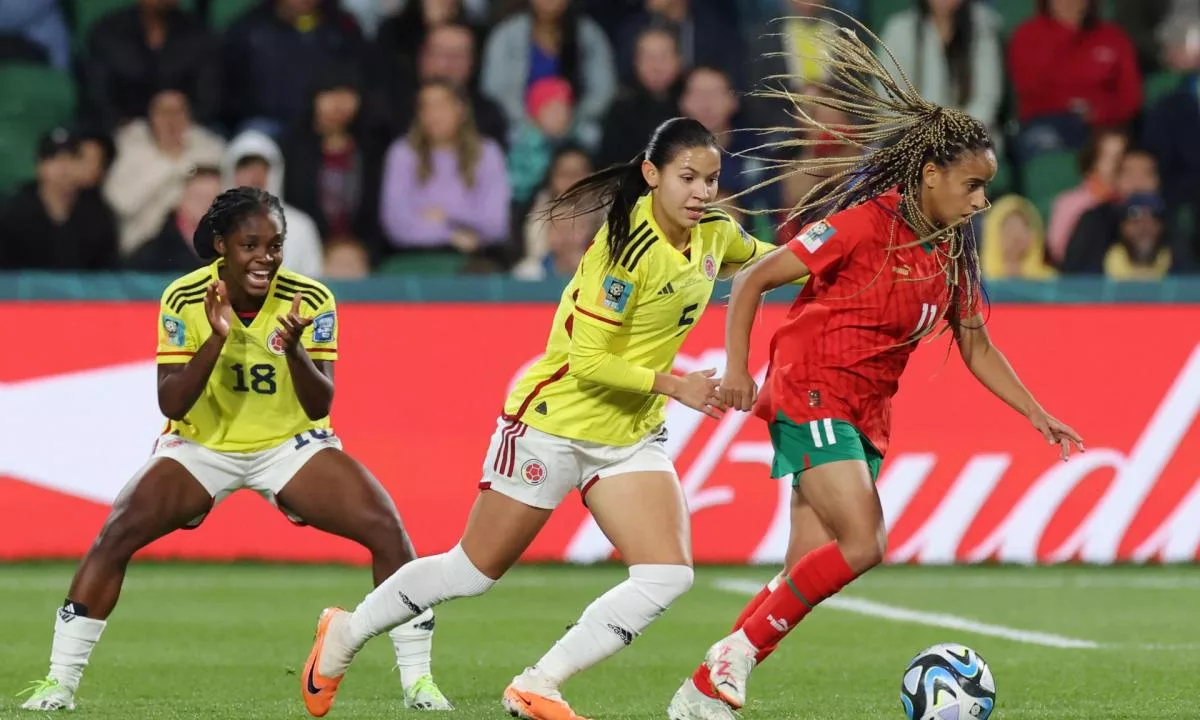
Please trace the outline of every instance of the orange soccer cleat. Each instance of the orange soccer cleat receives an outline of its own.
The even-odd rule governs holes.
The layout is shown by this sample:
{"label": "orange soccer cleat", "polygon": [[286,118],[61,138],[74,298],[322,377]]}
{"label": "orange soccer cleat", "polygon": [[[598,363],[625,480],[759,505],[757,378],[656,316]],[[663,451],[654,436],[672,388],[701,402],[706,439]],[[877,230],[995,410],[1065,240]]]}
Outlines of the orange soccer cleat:
{"label": "orange soccer cleat", "polygon": [[503,707],[513,716],[527,720],[587,720],[581,716],[577,715],[564,700],[548,697],[524,690],[517,689],[515,685],[511,685],[505,690],[502,700]]}
{"label": "orange soccer cleat", "polygon": [[315,634],[313,646],[304,668],[301,679],[302,696],[307,710],[311,716],[324,717],[331,709],[339,685],[345,673],[345,667],[339,674],[332,676],[324,676],[318,671],[320,658],[324,649],[331,625],[336,620],[343,622],[347,620],[349,614],[341,608],[333,607],[322,611]]}

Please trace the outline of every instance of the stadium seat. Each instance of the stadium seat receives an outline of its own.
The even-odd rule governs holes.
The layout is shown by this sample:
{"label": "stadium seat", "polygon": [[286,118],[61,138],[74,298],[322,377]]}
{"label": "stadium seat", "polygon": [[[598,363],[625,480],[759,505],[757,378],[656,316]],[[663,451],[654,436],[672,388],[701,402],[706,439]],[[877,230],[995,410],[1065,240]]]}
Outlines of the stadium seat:
{"label": "stadium seat", "polygon": [[32,177],[38,139],[48,130],[71,121],[76,101],[74,84],[69,76],[51,68],[38,65],[0,65],[0,96],[6,99],[0,105],[0,194],[6,194],[14,185]]}
{"label": "stadium seat", "polygon": [[887,21],[893,14],[914,8],[916,4],[908,0],[868,0],[865,22],[876,34],[881,34]]}
{"label": "stadium seat", "polygon": [[1001,33],[1006,37],[1010,37],[1016,27],[1036,14],[1036,0],[1003,0],[992,5],[1000,16],[1001,24]]}
{"label": "stadium seat", "polygon": [[466,264],[467,257],[456,252],[442,252],[433,251],[425,252],[401,253],[386,260],[376,269],[376,274],[395,275],[454,275],[459,273]]}
{"label": "stadium seat", "polygon": [[210,0],[209,7],[209,26],[215,30],[223,30],[249,11],[258,4],[260,0]]}
{"label": "stadium seat", "polygon": [[1027,160],[1021,171],[1023,194],[1037,206],[1044,219],[1048,219],[1053,200],[1060,193],[1076,186],[1081,182],[1076,151],[1055,151],[1041,154]]}
{"label": "stadium seat", "polygon": [[[137,4],[137,0],[72,0],[71,4],[74,20],[74,32],[73,36],[77,47],[85,47],[88,33],[95,22],[108,14]],[[195,0],[180,0],[180,6],[186,10],[195,10]]]}
{"label": "stadium seat", "polygon": [[1148,107],[1161,98],[1174,92],[1187,76],[1183,73],[1164,71],[1146,74],[1143,85],[1144,93],[1144,106]]}

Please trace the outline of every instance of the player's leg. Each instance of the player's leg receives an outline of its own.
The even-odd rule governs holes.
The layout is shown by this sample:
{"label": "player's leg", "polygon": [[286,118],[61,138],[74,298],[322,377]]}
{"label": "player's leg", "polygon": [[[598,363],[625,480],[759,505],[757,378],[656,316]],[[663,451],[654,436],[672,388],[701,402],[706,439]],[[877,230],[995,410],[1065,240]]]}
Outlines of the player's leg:
{"label": "player's leg", "polygon": [[[882,509],[874,483],[879,468],[878,457],[866,447],[856,430],[847,423],[825,422],[810,428],[811,443],[790,443],[795,447],[808,448],[809,466],[799,474],[799,488],[814,514],[835,538],[803,555],[738,630],[712,647],[706,657],[712,684],[725,701],[737,709],[745,702],[745,683],[760,651],[768,654],[817,604],[841,590],[845,585],[882,561],[887,539]],[[819,447],[814,445],[819,437],[822,441]]]}
{"label": "player's leg", "polygon": [[[415,553],[394,503],[383,487],[364,466],[336,447],[326,447],[313,453],[275,495],[277,503],[288,512],[314,528],[352,540],[369,550],[372,556],[373,584],[377,586],[402,566],[415,558]],[[434,683],[430,666],[434,620],[432,609],[395,628],[389,633],[395,650],[407,707],[432,710],[451,710],[452,706]]]}
{"label": "player's leg", "polygon": [[692,585],[690,515],[672,463],[659,443],[648,443],[627,459],[601,470],[597,479],[586,487],[585,500],[598,525],[629,567],[629,577],[590,604],[562,638],[533,666],[514,679],[505,694],[505,707],[524,716],[542,720],[573,715],[538,712],[548,705],[542,699],[562,702],[558,689],[564,680],[612,655],[627,646]]}
{"label": "player's leg", "polygon": [[[454,598],[483,594],[519,559],[569,490],[578,483],[579,470],[564,441],[515,422],[503,422],[496,431],[484,464],[484,477],[460,542],[446,553],[421,558],[408,562],[365,597],[352,614],[332,607],[324,611],[301,684],[308,712],[319,717],[328,712],[342,677],[356,653],[369,639],[419,615],[435,605]],[[517,469],[535,461],[542,465],[545,475],[534,483],[515,477]]]}
{"label": "player's leg", "polygon": [[21,707],[32,710],[73,709],[75,694],[90,656],[118,599],[128,563],[134,553],[154,540],[201,517],[210,509],[213,499],[208,490],[182,465],[173,459],[159,457],[152,460],[131,479],[115,499],[110,514],[91,547],[82,560],[71,583],[64,605],[56,613],[48,678],[30,688],[31,696]]}
{"label": "player's leg", "polygon": [[[732,632],[738,631],[787,576],[787,570],[792,567],[806,554],[833,541],[833,535],[824,525],[804,497],[799,487],[794,487],[791,497],[789,542],[785,555],[784,570],[773,577],[745,606],[733,624]],[[702,661],[691,676],[678,691],[669,714],[675,720],[733,717],[710,681],[710,668]],[[755,659],[756,666],[764,661],[775,649],[775,644],[759,649]]]}

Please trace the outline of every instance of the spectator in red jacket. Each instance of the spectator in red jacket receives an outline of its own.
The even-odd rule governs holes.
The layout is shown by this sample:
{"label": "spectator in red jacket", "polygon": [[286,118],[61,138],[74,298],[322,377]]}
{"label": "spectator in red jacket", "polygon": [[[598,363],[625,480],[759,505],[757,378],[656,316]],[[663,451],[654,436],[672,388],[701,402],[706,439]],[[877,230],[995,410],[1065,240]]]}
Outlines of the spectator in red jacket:
{"label": "spectator in red jacket", "polygon": [[1135,49],[1127,35],[1119,26],[1099,19],[1098,0],[1038,0],[1038,15],[1016,28],[1009,46],[1008,66],[1016,91],[1018,117],[1022,124],[1021,151],[1025,156],[1049,149],[1079,148],[1089,135],[1089,128],[1123,125],[1133,119],[1142,103],[1142,90]]}

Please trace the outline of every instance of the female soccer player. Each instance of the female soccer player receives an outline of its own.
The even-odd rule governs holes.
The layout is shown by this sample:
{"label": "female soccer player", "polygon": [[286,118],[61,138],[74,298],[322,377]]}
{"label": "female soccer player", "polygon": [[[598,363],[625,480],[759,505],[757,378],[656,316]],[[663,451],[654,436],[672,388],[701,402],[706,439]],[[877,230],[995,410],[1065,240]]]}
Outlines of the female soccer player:
{"label": "female soccer player", "polygon": [[[44,710],[72,709],[82,673],[117,601],[128,563],[138,550],[176,529],[197,527],[209,511],[228,494],[243,489],[255,490],[294,520],[359,543],[371,551],[375,582],[382,581],[415,555],[392,500],[367,470],[345,453],[329,422],[337,354],[336,310],[333,296],[323,284],[281,268],[285,229],[281,201],[264,191],[240,186],[218,196],[202,219],[193,242],[198,255],[216,261],[171,283],[162,296],[158,337],[158,402],[169,422],[149,461],[120,493],[104,526],[76,572],[63,606],[57,612],[48,678],[34,685],[25,709]],[[428,613],[392,633],[407,706],[422,709],[452,709],[429,672],[433,617]]]}
{"label": "female soccer player", "polygon": [[721,412],[713,369],[677,376],[670,373],[677,351],[707,305],[719,268],[745,263],[775,246],[753,240],[725,212],[708,208],[717,195],[720,154],[714,136],[695,120],[676,118],[661,124],[637,159],[588,176],[568,189],[550,210],[583,213],[606,206],[606,221],[561,297],[544,356],[524,374],[508,398],[483,465],[481,488],[460,542],[449,552],[411,562],[367,596],[353,613],[331,607],[322,613],[304,675],[303,696],[310,714],[324,716],[352,659],[368,639],[451,598],[483,594],[513,565],[569,492],[577,487],[598,524],[629,566],[629,578],[587,606],[577,623],[536,664],[515,678],[502,697],[506,710],[531,720],[569,720],[577,717],[557,691],[562,681],[627,646],[692,583],[689,516],[673,464],[665,451],[664,408],[667,396],[716,418]]}
{"label": "female soccer player", "polygon": [[[985,387],[1022,414],[1067,459],[1072,442],[1083,448],[1079,435],[1040,407],[990,340],[982,318],[978,255],[968,221],[988,205],[984,190],[996,171],[996,161],[985,125],[964,113],[926,103],[904,78],[904,88],[892,80],[868,47],[849,30],[826,34],[834,77],[825,98],[789,98],[800,108],[810,101],[860,116],[862,125],[831,128],[841,138],[866,150],[857,158],[800,160],[794,170],[828,177],[802,200],[796,212],[808,227],[791,241],[735,277],[727,321],[728,367],[719,392],[728,407],[753,411],[767,423],[775,453],[771,477],[794,477],[787,571],[774,578],[741,613],[731,634],[710,648],[704,662],[677,692],[667,711],[672,720],[704,720],[735,717],[733,710],[744,706],[748,674],[819,603],[883,560],[887,533],[875,482],[889,439],[892,396],[915,344],[945,321],[967,366]],[[761,294],[804,275],[811,277],[772,340],[770,362],[761,395],[747,367],[749,338]],[[885,93],[877,96],[854,72],[880,81]]]}

